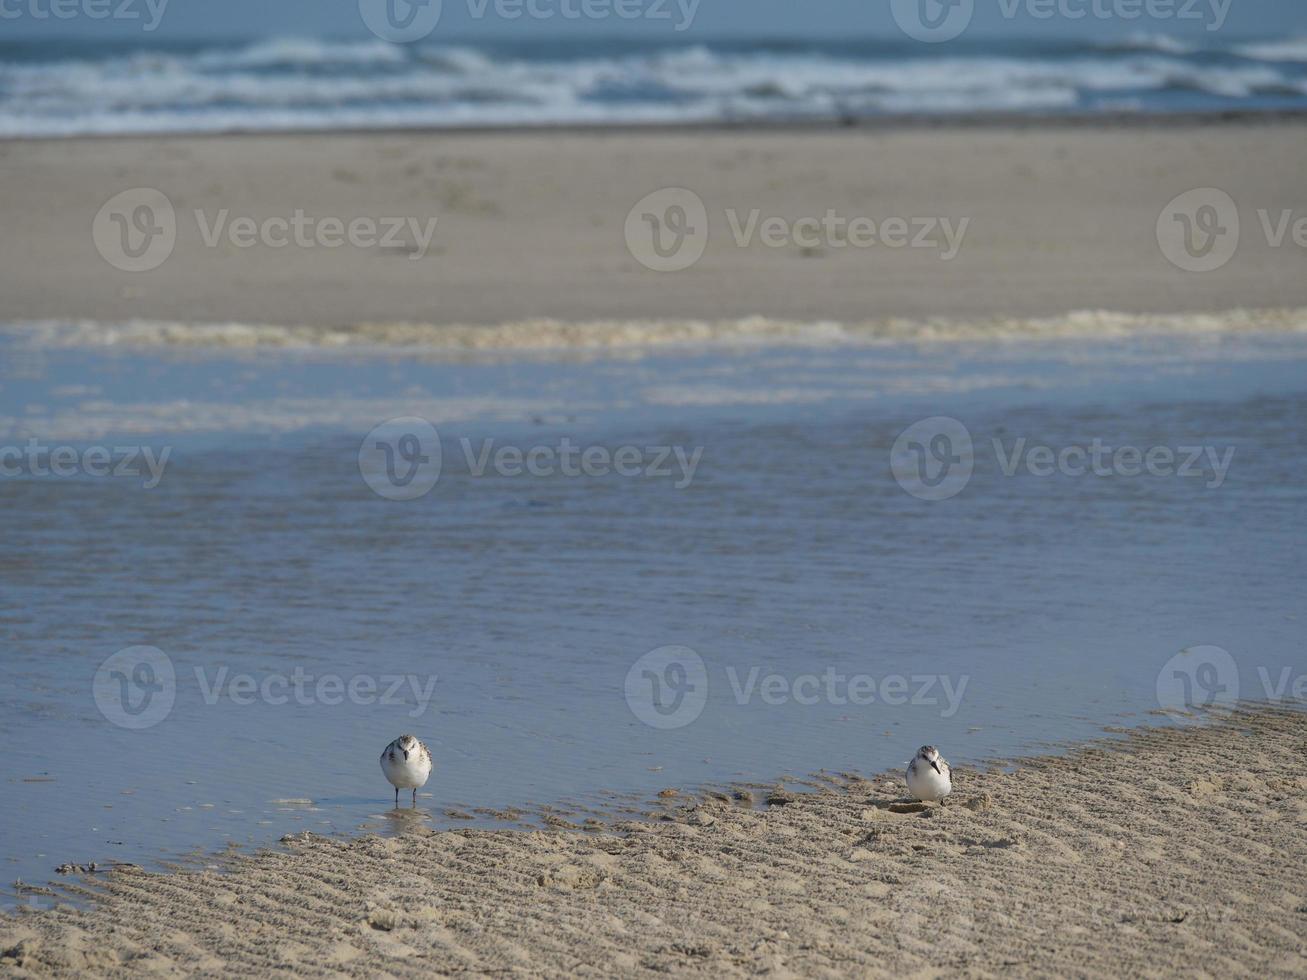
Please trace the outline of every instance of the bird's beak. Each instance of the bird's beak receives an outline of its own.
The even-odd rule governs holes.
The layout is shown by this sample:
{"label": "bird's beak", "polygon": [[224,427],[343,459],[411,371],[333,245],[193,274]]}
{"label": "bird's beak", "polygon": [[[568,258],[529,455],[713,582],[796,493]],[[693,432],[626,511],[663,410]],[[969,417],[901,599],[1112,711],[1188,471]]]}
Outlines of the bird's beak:
{"label": "bird's beak", "polygon": [[942,771],[939,766],[937,761],[933,760],[929,762],[937,773],[942,775]]}
{"label": "bird's beak", "polygon": [[409,754],[407,750],[400,749],[403,753],[406,762],[409,758]]}

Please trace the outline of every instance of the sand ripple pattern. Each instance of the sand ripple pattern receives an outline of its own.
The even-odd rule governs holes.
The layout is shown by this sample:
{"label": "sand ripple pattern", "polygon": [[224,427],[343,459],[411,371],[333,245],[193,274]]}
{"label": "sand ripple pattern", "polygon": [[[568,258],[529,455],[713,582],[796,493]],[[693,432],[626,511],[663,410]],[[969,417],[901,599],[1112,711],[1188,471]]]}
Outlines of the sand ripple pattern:
{"label": "sand ripple pattern", "polygon": [[[890,976],[931,970],[963,975],[1127,975],[1175,971],[1289,977],[1307,973],[1307,714],[1258,709],[1209,726],[1148,730],[1081,748],[1066,756],[1023,760],[1013,770],[959,771],[953,801],[937,813],[890,805],[899,793],[898,777],[826,776],[814,794],[774,793],[765,809],[742,806],[723,793],[681,798],[658,821],[617,825],[604,833],[493,831],[425,832],[344,842],[307,836],[280,852],[236,859],[230,873],[121,871],[104,878],[97,905],[85,913],[62,908],[0,921],[0,966],[21,975],[138,974],[266,975],[287,971],[353,976],[493,973],[600,976],[668,973]],[[938,932],[933,946],[920,940],[924,927]]]}

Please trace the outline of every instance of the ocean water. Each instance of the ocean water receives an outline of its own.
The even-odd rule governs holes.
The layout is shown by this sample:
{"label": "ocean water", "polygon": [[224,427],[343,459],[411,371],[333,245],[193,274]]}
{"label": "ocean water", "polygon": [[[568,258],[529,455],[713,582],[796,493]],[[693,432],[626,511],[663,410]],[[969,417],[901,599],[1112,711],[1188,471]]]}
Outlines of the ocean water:
{"label": "ocean water", "polygon": [[[416,820],[436,826],[531,823],[550,805],[573,821],[646,809],[659,789],[769,782],[825,770],[873,772],[902,764],[921,742],[935,742],[954,763],[973,764],[1100,734],[1104,726],[1161,722],[1165,708],[1294,697],[1305,691],[1303,506],[1307,472],[1307,340],[1299,331],[1167,332],[939,341],[824,339],[473,351],[407,347],[245,349],[152,341],[123,346],[17,328],[0,331],[0,458],[5,547],[0,555],[0,734],[0,860],[4,881],[45,882],[61,863],[159,862],[300,833],[397,832]],[[414,817],[395,820],[377,759],[384,744],[409,730],[431,745],[438,766]],[[1126,457],[1095,474],[1064,452],[1098,445],[1171,453],[1176,464],[1144,472]],[[1040,446],[1067,464],[1045,473]]]}
{"label": "ocean water", "polygon": [[992,113],[1080,114],[1304,109],[1307,105],[1307,38],[1180,40],[1156,33],[1110,43],[959,40],[944,46],[905,40],[696,43],[534,41],[530,43],[392,45],[385,42],[290,38],[214,44],[163,42],[0,42],[0,136],[377,128],[786,121],[845,121],[901,115]]}

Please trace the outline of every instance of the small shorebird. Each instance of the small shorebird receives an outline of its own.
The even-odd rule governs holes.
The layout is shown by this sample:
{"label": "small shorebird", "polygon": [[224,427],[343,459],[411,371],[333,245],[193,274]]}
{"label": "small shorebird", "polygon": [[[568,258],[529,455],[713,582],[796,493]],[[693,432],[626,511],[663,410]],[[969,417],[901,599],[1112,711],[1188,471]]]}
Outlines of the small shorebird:
{"label": "small shorebird", "polygon": [[914,759],[909,763],[906,773],[906,780],[909,793],[917,800],[935,802],[940,801],[951,792],[951,768],[934,746],[923,746],[918,751]]}
{"label": "small shorebird", "polygon": [[386,778],[395,788],[395,807],[399,806],[399,789],[412,788],[412,806],[416,807],[417,790],[427,782],[432,768],[431,754],[426,746],[411,734],[405,734],[391,742],[382,753],[380,760],[381,767]]}

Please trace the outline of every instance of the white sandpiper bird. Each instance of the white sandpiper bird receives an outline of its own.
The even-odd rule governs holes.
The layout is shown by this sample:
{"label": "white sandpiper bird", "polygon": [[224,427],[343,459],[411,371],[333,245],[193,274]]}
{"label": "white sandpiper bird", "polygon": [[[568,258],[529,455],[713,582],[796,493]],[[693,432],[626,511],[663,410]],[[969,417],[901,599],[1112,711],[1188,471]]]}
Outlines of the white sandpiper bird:
{"label": "white sandpiper bird", "polygon": [[383,752],[380,759],[381,767],[386,778],[395,788],[395,807],[399,806],[399,789],[412,788],[412,806],[416,807],[417,790],[427,782],[432,768],[432,759],[428,748],[412,734],[404,734],[390,743]]}
{"label": "white sandpiper bird", "polygon": [[906,781],[909,792],[916,800],[934,802],[941,800],[951,792],[951,768],[934,746],[922,746],[909,764],[906,773]]}

